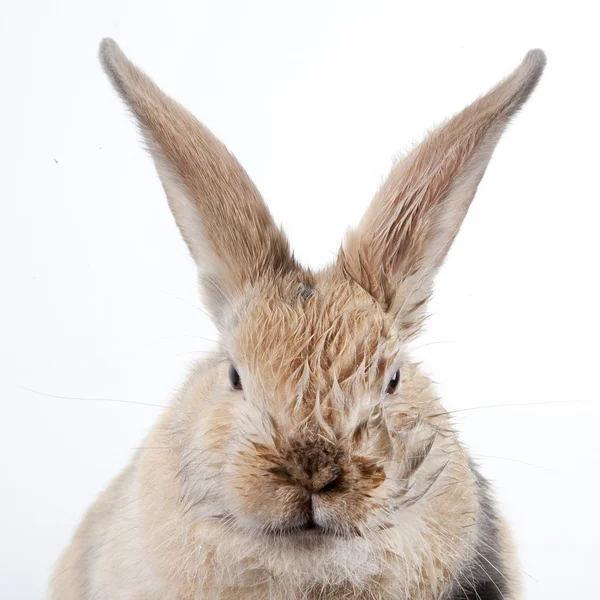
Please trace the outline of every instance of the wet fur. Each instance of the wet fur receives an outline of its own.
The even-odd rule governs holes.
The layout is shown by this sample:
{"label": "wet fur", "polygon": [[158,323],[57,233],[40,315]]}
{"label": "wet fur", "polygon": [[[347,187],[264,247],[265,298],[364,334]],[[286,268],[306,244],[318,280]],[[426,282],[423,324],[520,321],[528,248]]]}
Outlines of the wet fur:
{"label": "wet fur", "polygon": [[[318,600],[364,599],[383,600],[517,600],[520,596],[520,578],[507,528],[495,510],[488,485],[468,457],[430,381],[410,358],[407,346],[422,327],[433,278],[459,228],[503,127],[528,97],[543,69],[543,54],[533,51],[511,77],[432,134],[395,167],[356,230],[349,235],[334,265],[316,274],[298,265],[250,179],[226,148],[184,109],[167,97],[108,40],[100,52],[106,71],[139,122],[180,229],[198,266],[201,290],[221,334],[218,352],[197,366],[130,464],[90,509],[58,565],[50,586],[54,600],[188,600],[213,599]],[[243,391],[232,389],[227,375],[234,363],[243,381]],[[388,382],[399,368],[402,376],[397,390],[388,394]],[[304,531],[309,521],[326,533]]]}

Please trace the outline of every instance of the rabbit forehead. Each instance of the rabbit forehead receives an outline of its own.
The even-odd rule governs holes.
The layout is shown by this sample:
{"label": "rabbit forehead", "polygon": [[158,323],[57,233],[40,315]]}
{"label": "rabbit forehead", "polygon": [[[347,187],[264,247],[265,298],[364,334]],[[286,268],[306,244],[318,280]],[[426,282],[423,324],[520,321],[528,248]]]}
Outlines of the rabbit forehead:
{"label": "rabbit forehead", "polygon": [[358,382],[364,383],[388,372],[397,355],[399,342],[394,321],[373,298],[354,282],[321,275],[310,286],[298,281],[267,283],[254,291],[231,332],[231,345],[235,360],[241,368],[267,392],[282,392],[296,396],[300,390],[306,401],[318,393],[322,395],[336,387],[345,391]]}

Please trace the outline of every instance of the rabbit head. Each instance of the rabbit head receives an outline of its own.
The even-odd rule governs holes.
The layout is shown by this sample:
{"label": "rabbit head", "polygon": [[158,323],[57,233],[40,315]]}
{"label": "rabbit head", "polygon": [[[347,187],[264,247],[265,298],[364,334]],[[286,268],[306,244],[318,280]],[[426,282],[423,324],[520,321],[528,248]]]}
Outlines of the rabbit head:
{"label": "rabbit head", "polygon": [[[435,276],[465,216],[500,135],[536,85],[546,61],[542,52],[533,50],[507,79],[433,132],[395,165],[355,230],[348,235],[334,263],[319,273],[300,266],[249,177],[229,151],[192,115],[166,95],[126,57],[111,39],[101,46],[101,58],[107,74],[137,120],[153,158],[176,222],[197,266],[201,292],[221,336],[218,359],[198,368],[204,376],[192,377],[168,418],[175,445],[185,449],[176,465],[182,496],[199,518],[225,519],[239,531],[293,540],[366,538],[389,528],[417,504],[432,506],[439,499],[439,512],[459,504],[462,516],[476,505],[475,483],[466,457],[429,382],[411,360],[406,345],[420,332]],[[456,480],[462,483],[452,500],[442,494]]]}

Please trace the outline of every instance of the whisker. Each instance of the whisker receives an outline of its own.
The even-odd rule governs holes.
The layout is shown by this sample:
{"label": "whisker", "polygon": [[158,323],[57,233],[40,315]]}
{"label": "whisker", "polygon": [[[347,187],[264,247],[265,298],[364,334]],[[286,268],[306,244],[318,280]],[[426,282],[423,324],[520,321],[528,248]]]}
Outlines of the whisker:
{"label": "whisker", "polygon": [[434,418],[463,412],[495,408],[516,407],[545,405],[556,404],[570,404],[581,403],[577,400],[557,400],[555,401],[546,401],[530,403],[513,403],[489,405],[478,406],[447,411],[431,415],[427,415],[427,418]]}
{"label": "whisker", "polygon": [[556,472],[548,467],[540,465],[533,464],[528,462],[517,459],[506,457],[478,454],[472,454],[471,452],[471,456],[476,457],[487,459],[495,459],[518,463],[529,466],[535,468],[545,470],[551,472]]}
{"label": "whisker", "polygon": [[152,345],[166,340],[183,339],[197,339],[201,340],[220,345],[224,345],[218,340],[214,340],[210,338],[194,335],[182,334],[180,335],[164,336],[151,341],[148,345]]}
{"label": "whisker", "polygon": [[171,408],[170,406],[138,401],[121,399],[107,398],[85,397],[80,397],[66,396],[51,394],[31,389],[20,385],[20,388],[29,392],[42,396],[56,399],[84,401],[89,402],[107,402],[131,404],[155,407],[160,408]]}
{"label": "whisker", "polygon": [[179,301],[188,305],[197,310],[205,315],[210,318],[210,315],[204,310],[190,301],[186,299],[164,290],[149,288],[145,288],[154,292],[163,294],[167,295]]}
{"label": "whisker", "polygon": [[186,355],[199,353],[206,354],[211,354],[216,356],[218,353],[214,351],[204,350],[193,350],[191,351],[187,351],[176,353],[175,356],[182,356]]}
{"label": "whisker", "polygon": [[421,344],[417,346],[412,346],[411,344],[411,349],[415,352],[427,347],[435,345],[449,344],[453,344],[462,343],[456,340],[442,340],[440,341],[434,341]]}

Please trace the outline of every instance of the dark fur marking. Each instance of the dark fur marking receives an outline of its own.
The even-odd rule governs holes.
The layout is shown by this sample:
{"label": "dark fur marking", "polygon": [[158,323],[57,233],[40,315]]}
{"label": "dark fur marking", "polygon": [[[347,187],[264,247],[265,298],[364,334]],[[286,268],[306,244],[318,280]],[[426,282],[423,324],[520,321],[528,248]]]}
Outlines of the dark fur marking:
{"label": "dark fur marking", "polygon": [[452,596],[450,600],[503,600],[503,597],[498,589],[490,582],[479,582],[481,583],[476,583],[474,587],[468,585],[463,592],[461,589],[458,594]]}
{"label": "dark fur marking", "polygon": [[479,533],[478,541],[475,546],[477,553],[473,561],[465,566],[458,578],[458,582],[444,598],[444,600],[503,600],[510,590],[507,581],[502,574],[504,571],[497,531],[495,510],[492,503],[488,482],[478,472],[471,462],[471,470],[475,473],[477,480],[478,493],[480,498],[481,510],[477,524]]}
{"label": "dark fur marking", "polygon": [[314,287],[304,283],[300,283],[299,286],[299,294],[302,299],[307,299],[313,296],[315,292],[315,291]]}

